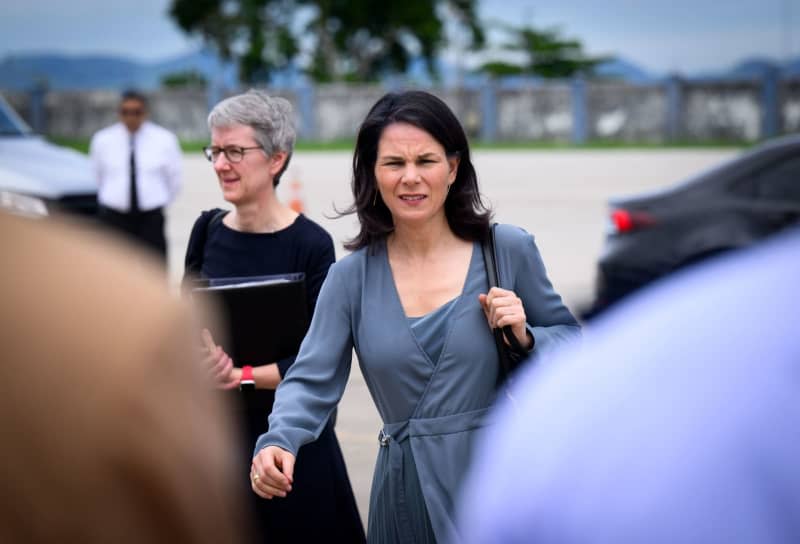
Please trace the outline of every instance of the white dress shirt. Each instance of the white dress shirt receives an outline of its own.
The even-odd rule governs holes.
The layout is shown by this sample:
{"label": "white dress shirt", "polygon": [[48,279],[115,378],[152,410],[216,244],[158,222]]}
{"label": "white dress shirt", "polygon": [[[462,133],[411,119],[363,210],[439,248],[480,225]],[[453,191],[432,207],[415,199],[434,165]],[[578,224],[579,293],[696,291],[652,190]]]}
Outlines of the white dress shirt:
{"label": "white dress shirt", "polygon": [[[139,208],[144,211],[166,206],[174,200],[181,186],[182,155],[176,136],[164,128],[146,120],[132,137],[135,153],[137,188]],[[93,163],[99,188],[98,201],[100,205],[127,213],[130,209],[130,163],[131,135],[122,123],[118,122],[97,132],[92,138],[90,145],[90,157]]]}

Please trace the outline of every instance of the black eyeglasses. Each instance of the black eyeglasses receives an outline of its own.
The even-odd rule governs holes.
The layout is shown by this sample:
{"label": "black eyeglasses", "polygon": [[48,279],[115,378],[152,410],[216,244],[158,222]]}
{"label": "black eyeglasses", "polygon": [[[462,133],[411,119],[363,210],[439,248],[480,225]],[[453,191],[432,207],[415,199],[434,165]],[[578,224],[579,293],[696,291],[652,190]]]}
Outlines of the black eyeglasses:
{"label": "black eyeglasses", "polygon": [[203,148],[204,154],[208,161],[215,162],[221,153],[224,154],[227,160],[232,163],[239,163],[244,157],[245,152],[249,150],[260,149],[264,149],[260,146],[245,147],[237,146],[229,146],[222,148],[214,146],[207,146]]}

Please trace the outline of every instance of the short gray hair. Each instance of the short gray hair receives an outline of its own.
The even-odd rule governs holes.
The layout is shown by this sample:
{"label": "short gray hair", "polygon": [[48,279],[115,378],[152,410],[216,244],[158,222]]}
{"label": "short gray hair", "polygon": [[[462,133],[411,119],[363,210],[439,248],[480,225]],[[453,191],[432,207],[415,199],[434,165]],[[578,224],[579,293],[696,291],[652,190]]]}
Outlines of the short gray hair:
{"label": "short gray hair", "polygon": [[276,152],[283,151],[288,155],[283,169],[275,177],[273,184],[277,185],[280,177],[286,169],[293,152],[296,138],[295,122],[291,103],[283,98],[269,95],[262,91],[252,89],[244,93],[227,98],[216,104],[209,114],[207,121],[209,130],[237,125],[244,125],[253,128],[256,142],[270,155]]}

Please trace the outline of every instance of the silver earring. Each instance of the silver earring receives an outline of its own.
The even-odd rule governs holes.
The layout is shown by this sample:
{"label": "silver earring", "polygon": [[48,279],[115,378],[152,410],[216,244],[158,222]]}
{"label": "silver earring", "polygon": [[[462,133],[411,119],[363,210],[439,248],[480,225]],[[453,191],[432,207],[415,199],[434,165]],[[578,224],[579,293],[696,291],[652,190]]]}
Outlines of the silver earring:
{"label": "silver earring", "polygon": [[373,207],[376,206],[377,196],[378,192],[376,188],[373,199]]}

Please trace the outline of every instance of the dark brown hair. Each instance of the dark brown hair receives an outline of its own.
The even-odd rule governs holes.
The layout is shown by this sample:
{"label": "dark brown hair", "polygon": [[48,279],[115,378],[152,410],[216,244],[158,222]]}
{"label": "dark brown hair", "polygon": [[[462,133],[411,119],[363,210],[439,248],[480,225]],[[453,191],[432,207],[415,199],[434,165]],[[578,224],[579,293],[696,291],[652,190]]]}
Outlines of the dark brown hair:
{"label": "dark brown hair", "polygon": [[386,94],[372,107],[359,130],[353,160],[352,189],[355,202],[342,215],[356,213],[360,222],[360,231],[357,236],[345,244],[345,249],[354,250],[369,246],[375,242],[383,239],[394,230],[393,219],[388,208],[380,197],[374,172],[378,146],[383,130],[389,125],[395,123],[406,123],[426,131],[443,147],[448,157],[458,156],[460,160],[456,177],[445,202],[445,214],[451,230],[459,237],[466,240],[483,240],[488,230],[492,214],[483,202],[478,188],[476,172],[472,163],[466,135],[456,116],[440,98],[423,91],[406,91]]}

